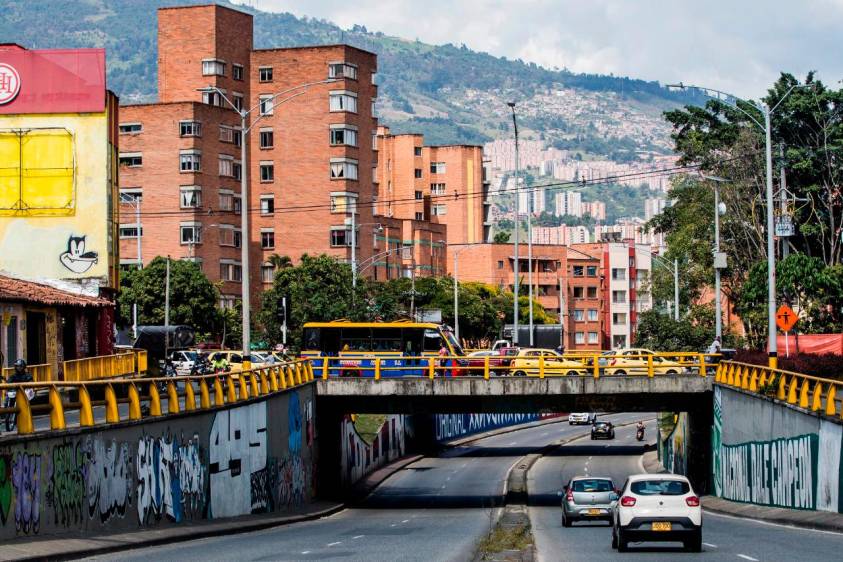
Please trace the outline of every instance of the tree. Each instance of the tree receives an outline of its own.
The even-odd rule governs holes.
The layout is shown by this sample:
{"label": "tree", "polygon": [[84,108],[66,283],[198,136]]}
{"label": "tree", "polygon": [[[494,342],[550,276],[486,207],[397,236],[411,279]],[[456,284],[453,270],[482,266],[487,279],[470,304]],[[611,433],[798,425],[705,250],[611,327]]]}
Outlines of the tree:
{"label": "tree", "polygon": [[509,232],[500,231],[495,234],[493,240],[494,244],[505,244],[510,242],[510,236],[511,236]]}
{"label": "tree", "polygon": [[[170,325],[190,325],[200,335],[215,333],[220,324],[220,316],[217,306],[219,295],[217,288],[210,282],[196,263],[180,260],[170,260]],[[159,256],[141,270],[131,269],[121,274],[121,285],[117,300],[118,312],[118,325],[125,327],[131,324],[134,303],[138,304],[138,325],[163,325],[165,313],[165,286],[167,259]]]}

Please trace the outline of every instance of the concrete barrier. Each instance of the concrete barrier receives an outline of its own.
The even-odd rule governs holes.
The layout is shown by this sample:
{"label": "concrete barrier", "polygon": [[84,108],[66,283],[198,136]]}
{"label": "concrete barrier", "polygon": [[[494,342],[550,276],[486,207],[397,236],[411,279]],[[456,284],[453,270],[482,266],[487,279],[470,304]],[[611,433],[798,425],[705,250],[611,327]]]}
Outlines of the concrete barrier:
{"label": "concrete barrier", "polygon": [[843,426],[838,419],[780,402],[771,398],[721,385],[714,385],[714,424],[712,434],[713,463],[712,468],[714,494],[728,500],[768,506],[843,513],[843,497],[841,493],[841,474],[843,442]]}
{"label": "concrete barrier", "polygon": [[314,386],[310,385],[210,410],[185,413],[164,418],[112,424],[107,428],[84,428],[0,441],[0,539],[59,533],[91,533],[175,525],[183,522],[259,513],[283,511],[310,501],[313,497],[314,451]]}

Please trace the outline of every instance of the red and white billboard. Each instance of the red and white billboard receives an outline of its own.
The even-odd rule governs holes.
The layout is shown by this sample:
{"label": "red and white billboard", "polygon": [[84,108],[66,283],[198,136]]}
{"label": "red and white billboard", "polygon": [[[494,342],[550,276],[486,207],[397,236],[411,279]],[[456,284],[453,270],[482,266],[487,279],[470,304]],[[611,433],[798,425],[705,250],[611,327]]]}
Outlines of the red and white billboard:
{"label": "red and white billboard", "polygon": [[15,44],[0,44],[0,114],[88,113],[98,113],[105,110],[105,49],[78,49],[28,50]]}

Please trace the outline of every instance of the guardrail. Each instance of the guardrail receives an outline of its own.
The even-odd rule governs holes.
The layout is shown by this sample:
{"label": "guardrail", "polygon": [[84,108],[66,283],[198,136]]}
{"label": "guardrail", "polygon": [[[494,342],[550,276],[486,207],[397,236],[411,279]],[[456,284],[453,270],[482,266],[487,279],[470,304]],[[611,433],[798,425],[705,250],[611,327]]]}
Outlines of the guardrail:
{"label": "guardrail", "polygon": [[[119,377],[131,374],[142,372],[136,368],[139,362],[139,353],[130,352],[112,355],[92,357],[74,360],[64,361],[64,381],[71,382],[82,382],[100,379]],[[145,363],[145,356],[143,362]]]}
{"label": "guardrail", "polygon": [[843,419],[843,381],[821,378],[779,369],[770,369],[769,367],[732,361],[723,361],[718,366],[715,376],[715,382],[752,392],[773,397],[781,401],[814,411],[822,411],[829,416],[839,415]]}
{"label": "guardrail", "polygon": [[388,355],[377,356],[362,352],[358,354],[346,353],[340,356],[311,357],[314,370],[325,380],[335,377],[358,377],[379,379],[395,376],[411,376],[433,378],[440,376],[472,376],[487,379],[500,376],[522,376],[543,378],[554,376],[588,376],[592,377],[629,375],[653,377],[691,374],[705,377],[714,374],[720,354],[692,353],[677,353],[597,355],[592,353],[534,357],[518,356],[409,356]]}
{"label": "guardrail", "polygon": [[[309,361],[297,360],[248,371],[206,375],[134,379],[118,379],[72,382],[59,382],[12,384],[0,384],[0,391],[16,390],[16,403],[14,407],[0,409],[0,422],[5,421],[5,416],[11,414],[17,417],[17,433],[30,434],[35,431],[34,415],[49,414],[50,430],[62,430],[67,428],[66,413],[77,409],[81,428],[96,425],[93,408],[97,406],[105,406],[105,424],[129,420],[137,420],[165,415],[162,409],[162,398],[166,398],[166,414],[209,409],[298,386],[314,380],[314,372]],[[48,391],[48,404],[34,406],[27,398],[25,389]],[[78,401],[64,404],[61,390],[78,394]],[[126,418],[121,417],[119,404],[129,404]],[[103,394],[104,400],[94,400],[91,395]],[[141,406],[142,401],[148,404],[148,415]],[[142,389],[148,392],[142,395]]]}
{"label": "guardrail", "polygon": [[[52,380],[52,364],[39,364],[35,365],[29,365],[26,370],[31,374],[35,382],[47,382]],[[14,373],[14,367],[7,367],[2,369],[2,380],[7,380]]]}

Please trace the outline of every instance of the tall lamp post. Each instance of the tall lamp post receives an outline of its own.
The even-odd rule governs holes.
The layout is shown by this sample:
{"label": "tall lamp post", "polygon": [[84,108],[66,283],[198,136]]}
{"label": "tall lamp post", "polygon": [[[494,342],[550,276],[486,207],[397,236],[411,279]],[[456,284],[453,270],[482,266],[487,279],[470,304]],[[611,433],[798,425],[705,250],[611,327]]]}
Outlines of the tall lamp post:
{"label": "tall lamp post", "polygon": [[[240,116],[241,146],[241,223],[242,236],[246,238],[241,245],[242,316],[243,370],[251,369],[250,350],[251,346],[250,337],[250,303],[249,232],[248,164],[246,157],[246,151],[248,136],[251,131],[260,120],[267,115],[266,108],[273,108],[305,93],[304,91],[298,92],[280,101],[276,101],[278,97],[299,90],[303,90],[313,85],[337,82],[337,78],[305,83],[277,93],[268,98],[263,98],[254,106],[248,109],[240,108],[231,101],[220,88],[210,85],[197,91],[205,93],[216,93]],[[257,118],[251,120],[251,124],[247,126],[247,119],[258,108],[263,108]]]}
{"label": "tall lamp post", "polygon": [[514,222],[515,226],[514,239],[514,287],[513,322],[512,345],[517,346],[519,342],[519,280],[520,274],[519,251],[520,211],[519,152],[519,146],[517,122],[515,108],[515,102],[508,102],[507,105],[511,108],[514,131],[515,147],[515,218]]}
{"label": "tall lamp post", "polygon": [[714,184],[714,194],[715,198],[714,211],[714,255],[713,263],[715,271],[715,335],[722,343],[722,322],[721,269],[726,267],[726,255],[720,251],[720,216],[725,213],[725,207],[720,201],[720,183],[727,183],[729,180],[719,177],[700,174],[703,179],[710,181]]}
{"label": "tall lamp post", "polygon": [[773,181],[771,135],[771,115],[796,87],[809,86],[796,84],[790,87],[772,108],[762,101],[759,105],[764,119],[763,124],[751,114],[738,105],[736,101],[741,101],[749,105],[749,102],[731,94],[716,89],[699,86],[680,84],[667,85],[668,88],[681,89],[693,89],[720,101],[727,103],[744,114],[765,133],[766,171],[766,206],[768,279],[768,342],[769,364],[770,368],[777,368],[776,295],[776,288],[774,222]]}

